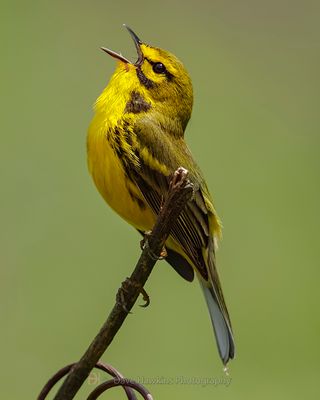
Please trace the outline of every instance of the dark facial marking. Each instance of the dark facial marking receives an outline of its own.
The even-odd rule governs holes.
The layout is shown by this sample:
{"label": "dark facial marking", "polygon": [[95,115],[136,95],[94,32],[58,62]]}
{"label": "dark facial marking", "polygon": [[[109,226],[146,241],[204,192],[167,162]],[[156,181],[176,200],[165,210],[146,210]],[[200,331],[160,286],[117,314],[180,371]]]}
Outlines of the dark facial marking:
{"label": "dark facial marking", "polygon": [[145,112],[149,110],[151,107],[150,103],[149,103],[143,98],[141,94],[135,91],[134,90],[131,94],[131,98],[130,99],[127,103],[124,112],[127,113],[132,113],[137,114],[141,112]]}
{"label": "dark facial marking", "polygon": [[151,89],[156,87],[156,83],[146,77],[142,71],[141,68],[137,67],[136,70],[137,76],[141,84],[147,88],[147,89]]}

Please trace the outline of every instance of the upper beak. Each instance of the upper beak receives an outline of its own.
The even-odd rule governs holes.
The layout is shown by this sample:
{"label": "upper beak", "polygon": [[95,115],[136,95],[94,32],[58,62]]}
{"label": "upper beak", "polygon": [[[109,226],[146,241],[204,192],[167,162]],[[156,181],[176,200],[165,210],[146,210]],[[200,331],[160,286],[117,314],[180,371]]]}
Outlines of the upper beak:
{"label": "upper beak", "polygon": [[133,65],[138,66],[142,64],[144,57],[140,46],[143,43],[139,38],[133,31],[131,28],[124,24],[123,26],[128,30],[134,42],[137,52],[138,58],[136,62],[134,64],[127,59],[119,53],[116,53],[115,51],[102,47],[100,48],[104,51],[114,58],[115,58],[125,63],[133,64]]}

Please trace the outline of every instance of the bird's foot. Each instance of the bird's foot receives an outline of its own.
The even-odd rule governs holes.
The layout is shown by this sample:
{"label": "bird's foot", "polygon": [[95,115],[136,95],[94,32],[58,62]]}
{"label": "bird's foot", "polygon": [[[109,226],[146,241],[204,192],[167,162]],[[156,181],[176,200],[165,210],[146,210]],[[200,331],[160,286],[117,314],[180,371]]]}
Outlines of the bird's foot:
{"label": "bird's foot", "polygon": [[[167,251],[165,247],[163,247],[163,248],[159,256],[158,256],[151,251],[149,250],[149,255],[150,255],[152,259],[156,261],[165,259],[167,256]],[[144,237],[140,242],[141,251],[142,249],[143,251],[145,247],[148,240],[148,239],[152,233],[152,231],[147,231],[144,233]]]}
{"label": "bird's foot", "polygon": [[152,232],[150,229],[149,231],[145,231],[144,233],[144,237],[143,238],[140,242],[140,246],[141,250],[144,250],[145,247],[149,237],[151,236]]}
{"label": "bird's foot", "polygon": [[133,313],[131,311],[127,309],[125,298],[125,293],[128,293],[129,290],[128,289],[131,283],[130,278],[127,277],[122,283],[121,286],[118,291],[116,297],[116,301],[128,315],[129,314]]}
{"label": "bird's foot", "polygon": [[[116,301],[128,315],[132,313],[127,307],[125,299],[125,294],[129,292],[129,288],[133,286],[134,284],[130,279],[128,276],[122,283],[120,288],[116,296]],[[148,307],[150,303],[150,297],[143,287],[142,289],[141,287],[140,292],[141,294],[145,303],[140,305],[142,307]]]}

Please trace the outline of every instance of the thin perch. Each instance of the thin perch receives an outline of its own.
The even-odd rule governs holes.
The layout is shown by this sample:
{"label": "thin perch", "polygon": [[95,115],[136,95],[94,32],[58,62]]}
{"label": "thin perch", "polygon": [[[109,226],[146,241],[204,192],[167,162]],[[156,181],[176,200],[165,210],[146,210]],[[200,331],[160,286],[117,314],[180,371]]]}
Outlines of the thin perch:
{"label": "thin perch", "polygon": [[193,187],[188,178],[188,171],[180,167],[175,172],[172,178],[166,199],[154,226],[151,235],[148,237],[141,255],[131,276],[122,285],[118,292],[117,299],[121,298],[121,302],[117,301],[104,324],[80,360],[74,365],[53,400],[72,400],[94,367],[110,344],[122,325],[128,314],[134,305],[148,278],[156,262],[154,255],[160,257],[172,227],[187,203],[191,198],[193,194]]}

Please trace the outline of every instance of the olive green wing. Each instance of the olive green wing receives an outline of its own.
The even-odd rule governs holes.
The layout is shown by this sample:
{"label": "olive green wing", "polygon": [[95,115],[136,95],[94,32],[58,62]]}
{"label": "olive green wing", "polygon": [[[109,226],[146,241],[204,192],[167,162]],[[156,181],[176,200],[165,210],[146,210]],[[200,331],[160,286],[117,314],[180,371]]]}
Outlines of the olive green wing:
{"label": "olive green wing", "polygon": [[[194,186],[194,195],[180,215],[172,228],[171,235],[181,247],[201,276],[200,282],[207,302],[221,358],[225,365],[234,355],[234,343],[230,319],[224,299],[215,263],[214,235],[219,233],[220,227],[209,193],[201,173],[184,141],[182,136],[176,137],[159,125],[153,123],[149,118],[135,125],[134,131],[135,139],[132,143],[136,158],[139,162],[132,167],[128,175],[136,184],[147,202],[155,214],[159,213],[169,187],[169,182],[175,170],[181,166],[189,170],[189,178]],[[180,274],[188,280],[192,280],[194,275],[188,260],[169,248],[167,260]]]}
{"label": "olive green wing", "polygon": [[144,120],[134,126],[134,131],[136,139],[132,144],[138,164],[130,169],[129,176],[139,188],[142,194],[153,211],[158,214],[167,192],[172,174],[180,165],[189,170],[189,178],[194,185],[195,190],[193,198],[182,212],[172,229],[171,235],[180,245],[204,279],[208,280],[208,269],[203,250],[209,247],[209,240],[212,236],[210,225],[210,219],[213,213],[208,208],[207,193],[205,199],[203,192],[207,192],[203,178],[186,145],[183,138],[173,138],[158,125],[153,123],[149,120]]}

